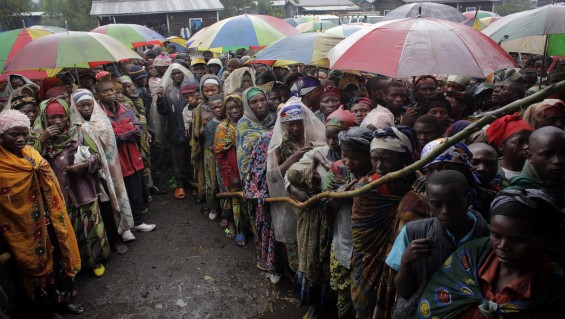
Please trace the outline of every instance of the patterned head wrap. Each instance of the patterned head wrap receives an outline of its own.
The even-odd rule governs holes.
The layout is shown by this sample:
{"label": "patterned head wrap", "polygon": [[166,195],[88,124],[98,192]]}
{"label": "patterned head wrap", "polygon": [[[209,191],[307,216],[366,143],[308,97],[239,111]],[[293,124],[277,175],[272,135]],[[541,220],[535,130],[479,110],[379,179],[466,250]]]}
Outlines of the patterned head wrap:
{"label": "patterned head wrap", "polygon": [[310,76],[305,76],[298,79],[293,86],[291,90],[291,92],[295,92],[299,97],[302,97],[313,91],[320,86],[320,82],[317,78]]}
{"label": "patterned head wrap", "polygon": [[258,94],[264,94],[264,91],[257,87],[251,87],[253,88],[249,88],[247,91],[246,97],[248,101],[252,99],[252,98]]}
{"label": "patterned head wrap", "polygon": [[[448,162],[457,164],[461,164],[469,168],[469,161],[472,157],[472,154],[466,145],[462,142],[457,142],[447,150],[438,156],[431,162],[427,164],[424,168],[425,168],[432,164],[444,162]],[[421,153],[421,158],[423,158],[440,145],[445,143],[448,140],[445,138],[440,138],[426,144],[423,149]]]}
{"label": "patterned head wrap", "polygon": [[237,104],[242,105],[242,96],[238,94],[227,94],[229,95],[225,95],[224,100],[224,104],[227,104],[228,101],[235,101]]}
{"label": "patterned head wrap", "polygon": [[339,89],[332,85],[326,85],[324,86],[323,86],[321,91],[318,96],[318,103],[324,98],[328,96],[334,96],[338,98],[339,99],[341,95]]}
{"label": "patterned head wrap", "polygon": [[36,105],[36,101],[33,97],[26,95],[18,95],[11,100],[11,103],[10,108],[16,110],[18,110],[22,107],[26,105],[31,104]]}
{"label": "patterned head wrap", "polygon": [[404,153],[409,153],[411,154],[415,145],[408,136],[399,130],[399,128],[412,131],[412,137],[416,136],[415,135],[411,128],[404,126],[398,128],[396,127],[391,127],[375,131],[374,134],[374,138],[371,143],[370,148],[371,151],[378,149],[383,149],[390,150],[395,152]]}
{"label": "patterned head wrap", "polygon": [[358,124],[354,114],[349,111],[344,109],[341,105],[337,110],[330,114],[327,119],[325,125],[326,127],[331,126],[336,127],[342,130],[347,130],[351,127],[358,126]]}
{"label": "patterned head wrap", "polygon": [[372,109],[376,108],[376,107],[372,100],[366,97],[357,97],[351,101],[349,105],[349,109],[351,109],[354,105],[359,104],[364,104],[370,107],[370,109]]}
{"label": "patterned head wrap", "polygon": [[353,127],[348,130],[339,132],[338,137],[340,144],[341,150],[353,150],[365,153],[370,154],[370,145],[373,138],[373,133],[370,129],[358,127]]}
{"label": "patterned head wrap", "polygon": [[283,123],[294,121],[303,121],[304,119],[303,104],[298,102],[299,101],[294,101],[289,104],[284,106],[281,111],[280,114],[280,118],[281,118],[280,122]]}
{"label": "patterned head wrap", "polygon": [[87,100],[94,100],[94,98],[92,94],[89,90],[83,89],[77,89],[72,95],[72,100],[73,100],[75,104],[77,104],[82,101]]}
{"label": "patterned head wrap", "polygon": [[527,122],[535,129],[539,128],[540,123],[544,118],[552,116],[560,116],[565,115],[565,104],[563,101],[556,99],[546,99],[541,102],[532,105],[525,111],[523,116],[523,120]]}
{"label": "patterned head wrap", "polygon": [[16,110],[6,110],[0,113],[0,134],[4,134],[8,130],[15,127],[25,127],[29,128],[31,124],[29,118],[24,114]]}
{"label": "patterned head wrap", "polygon": [[495,146],[499,147],[512,135],[516,133],[524,130],[529,131],[533,131],[531,125],[521,119],[517,112],[513,114],[504,116],[496,120],[486,129],[486,133],[488,138],[489,143],[493,143]]}

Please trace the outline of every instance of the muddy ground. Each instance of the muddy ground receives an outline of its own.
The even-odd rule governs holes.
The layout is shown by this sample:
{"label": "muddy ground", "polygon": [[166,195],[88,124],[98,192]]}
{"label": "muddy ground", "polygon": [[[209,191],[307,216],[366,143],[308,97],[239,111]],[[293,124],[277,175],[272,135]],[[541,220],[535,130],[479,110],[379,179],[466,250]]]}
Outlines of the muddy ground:
{"label": "muddy ground", "polygon": [[129,251],[122,256],[112,255],[106,264],[106,275],[96,279],[89,270],[77,278],[78,297],[76,301],[85,307],[85,314],[68,318],[132,319],[161,318],[191,319],[196,318],[221,318],[288,319],[301,318],[307,309],[299,306],[292,292],[292,286],[286,278],[277,285],[271,284],[266,275],[255,267],[255,249],[252,241],[244,248],[236,247],[232,240],[225,236],[218,222],[209,220],[207,215],[200,212],[200,205],[194,205],[190,196],[183,200],[175,200],[169,191],[168,195],[154,196],[155,200],[145,218],[145,222],[157,224],[157,229],[150,233],[133,232],[138,239],[128,245]]}

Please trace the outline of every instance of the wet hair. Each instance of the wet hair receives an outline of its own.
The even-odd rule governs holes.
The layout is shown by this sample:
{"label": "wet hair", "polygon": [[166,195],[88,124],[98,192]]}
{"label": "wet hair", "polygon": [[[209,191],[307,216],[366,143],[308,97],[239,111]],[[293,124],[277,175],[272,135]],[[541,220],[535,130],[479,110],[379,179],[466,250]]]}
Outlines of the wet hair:
{"label": "wet hair", "polygon": [[425,114],[420,117],[414,122],[414,127],[416,123],[420,123],[430,125],[439,133],[440,133],[444,130],[443,129],[440,122],[439,121],[435,116],[427,114]]}
{"label": "wet hair", "polygon": [[432,185],[437,186],[448,186],[452,187],[454,185],[458,186],[463,194],[468,194],[470,191],[470,187],[467,178],[461,172],[454,170],[444,170],[436,172],[430,176],[427,180],[427,187]]}
{"label": "wet hair", "polygon": [[268,72],[263,72],[265,73],[260,73],[256,75],[256,82],[255,80],[256,85],[262,85],[271,82],[276,81],[276,79],[274,75],[272,73]]}

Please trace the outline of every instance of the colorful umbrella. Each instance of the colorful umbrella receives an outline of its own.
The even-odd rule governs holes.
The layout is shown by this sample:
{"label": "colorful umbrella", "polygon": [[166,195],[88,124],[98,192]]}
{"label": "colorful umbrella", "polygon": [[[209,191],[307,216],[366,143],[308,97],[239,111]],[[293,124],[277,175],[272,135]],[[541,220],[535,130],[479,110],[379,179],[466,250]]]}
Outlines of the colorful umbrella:
{"label": "colorful umbrella", "polygon": [[53,34],[36,39],[30,42],[22,48],[18,53],[5,67],[5,71],[11,71],[35,69],[46,69],[76,67],[77,68],[89,68],[96,65],[132,59],[142,59],[138,54],[115,39],[109,36],[103,34],[87,32],[76,32],[72,31],[70,32]]}
{"label": "colorful umbrella", "polygon": [[186,44],[187,40],[181,37],[175,36],[173,36],[166,38],[166,42],[167,41],[172,44],[174,44],[177,52],[186,52]]}
{"label": "colorful umbrella", "polygon": [[447,5],[429,2],[424,2],[422,3],[414,3],[403,5],[389,12],[382,21],[384,21],[408,18],[414,18],[418,16],[429,18],[434,18],[458,22],[462,22],[466,19],[461,12],[460,12],[455,8]]}
{"label": "colorful umbrella", "polygon": [[362,29],[344,40],[327,53],[333,69],[351,69],[377,73],[393,77],[405,77],[432,74],[445,74],[478,77],[484,77],[497,70],[509,67],[517,67],[516,63],[500,46],[480,32],[460,23],[437,19],[427,18],[415,18],[380,22],[373,26]]}
{"label": "colorful umbrella", "polygon": [[[516,52],[542,55],[544,53],[549,56],[561,56],[565,55],[565,34],[552,34],[550,35],[535,36],[523,37],[502,42],[501,47],[508,52]],[[544,52],[546,44],[547,39],[547,51]]]}
{"label": "colorful umbrella", "polygon": [[298,25],[298,21],[297,23],[296,19],[291,18],[287,18],[282,21],[284,21],[290,24],[291,26],[296,27]]}
{"label": "colorful umbrella", "polygon": [[189,48],[205,49],[218,48],[223,48],[224,52],[241,48],[249,48],[251,49],[266,46],[285,36],[298,33],[293,27],[283,20],[271,16],[259,15],[245,14],[225,19],[216,23],[197,33],[190,38],[187,43]]}
{"label": "colorful umbrella", "polygon": [[37,30],[41,30],[46,31],[52,33],[58,33],[67,32],[67,29],[59,27],[53,26],[40,25],[36,25],[28,28],[28,29]]}
{"label": "colorful umbrella", "polygon": [[324,33],[337,36],[343,37],[347,37],[363,28],[364,27],[360,25],[346,24],[347,25],[342,25],[328,29],[328,30],[324,31]]}
{"label": "colorful umbrella", "polygon": [[501,17],[499,16],[495,16],[497,17],[490,17],[480,18],[479,21],[486,26],[488,26],[492,23],[499,20]]}
{"label": "colorful umbrella", "polygon": [[479,10],[477,11],[469,11],[462,14],[465,16],[465,19],[469,19],[475,17],[479,19],[487,17],[496,17],[499,15],[495,13],[488,11]]}
{"label": "colorful umbrella", "polygon": [[295,27],[298,31],[303,33],[316,32],[324,32],[324,31],[334,27],[337,26],[337,25],[329,21],[317,20],[313,21],[311,21],[302,23],[298,25]]}
{"label": "colorful umbrella", "polygon": [[462,23],[464,24],[471,27],[476,30],[479,31],[480,31],[486,27],[486,26],[481,20],[474,17],[471,18],[466,20]]}
{"label": "colorful umbrella", "polygon": [[147,27],[135,24],[109,24],[93,29],[91,32],[99,33],[108,35],[118,40],[122,43],[131,48],[142,46],[149,44],[161,44],[166,39],[162,35]]}
{"label": "colorful umbrella", "polygon": [[344,39],[340,37],[323,33],[304,33],[285,37],[270,45],[254,56],[247,64],[260,63],[275,66],[280,66],[301,63],[322,67],[329,67],[329,62],[326,56],[328,51]]}
{"label": "colorful umbrella", "polygon": [[317,21],[321,20],[317,17],[313,16],[303,16],[294,19],[297,23],[298,24],[304,23],[306,22]]}
{"label": "colorful umbrella", "polygon": [[538,35],[559,34],[565,33],[565,6],[561,5],[548,5],[536,9],[519,12],[503,17],[493,24],[485,28],[482,32],[488,36],[496,42],[505,41],[522,37]]}

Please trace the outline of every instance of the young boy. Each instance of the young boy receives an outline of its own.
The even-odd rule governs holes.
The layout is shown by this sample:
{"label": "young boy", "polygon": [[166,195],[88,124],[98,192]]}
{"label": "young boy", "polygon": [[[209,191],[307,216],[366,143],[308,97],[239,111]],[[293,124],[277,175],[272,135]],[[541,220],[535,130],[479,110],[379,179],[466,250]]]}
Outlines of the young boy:
{"label": "young boy", "polygon": [[443,129],[439,121],[435,116],[426,114],[418,118],[415,122],[413,127],[417,135],[418,147],[416,151],[418,155],[418,158],[424,146],[428,143],[442,136]]}
{"label": "young boy", "polygon": [[400,232],[386,260],[386,264],[398,272],[394,281],[398,294],[396,305],[392,318],[413,318],[417,303],[427,283],[440,267],[445,260],[461,245],[477,238],[488,236],[489,232],[488,226],[480,214],[468,210],[470,203],[469,186],[465,177],[462,173],[452,170],[445,170],[433,174],[428,180],[426,190],[430,209],[434,217],[407,223]]}
{"label": "young boy", "polygon": [[[205,170],[211,174],[210,179],[210,186],[207,179],[207,186],[206,184],[207,192],[207,198],[209,195],[213,198],[218,191],[218,185],[223,193],[228,191],[224,186],[221,173],[218,170],[217,162],[214,153],[214,147],[215,133],[219,123],[225,119],[226,115],[225,106],[223,102],[223,94],[214,94],[208,98],[208,102],[212,114],[212,118],[205,126],[205,139],[206,141],[205,146],[209,151],[209,157],[205,155],[205,166],[210,166]],[[216,219],[217,215],[217,203],[214,199],[212,209],[209,214],[209,218],[212,220]],[[225,208],[227,200],[223,199],[221,203],[222,208]],[[226,215],[225,209],[223,210],[224,219],[232,216]],[[222,221],[222,226],[227,226],[227,218],[226,221]]]}

